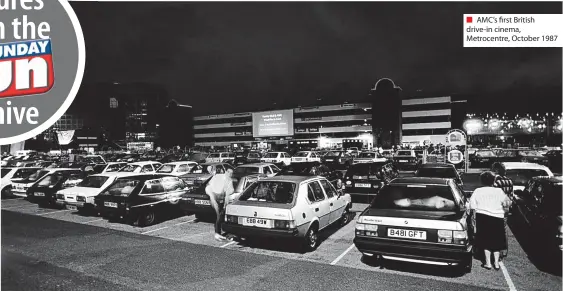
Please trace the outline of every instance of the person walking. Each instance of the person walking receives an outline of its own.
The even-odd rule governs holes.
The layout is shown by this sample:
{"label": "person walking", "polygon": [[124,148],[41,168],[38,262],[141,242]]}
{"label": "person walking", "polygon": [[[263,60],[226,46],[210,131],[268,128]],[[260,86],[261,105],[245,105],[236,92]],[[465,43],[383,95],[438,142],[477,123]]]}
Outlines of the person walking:
{"label": "person walking", "polygon": [[[480,174],[480,179],[483,187],[475,189],[470,199],[469,208],[474,216],[476,225],[475,242],[479,249],[484,251],[485,261],[481,267],[490,270],[493,266],[496,270],[500,270],[499,262],[501,250],[507,249],[507,239],[505,231],[504,222],[505,214],[510,207],[511,201],[505,193],[500,189],[494,187],[495,179],[495,174],[489,171]],[[494,265],[491,265],[491,252],[494,258]]]}
{"label": "person walking", "polygon": [[[512,201],[514,197],[514,192],[513,188],[514,188],[512,180],[506,176],[506,170],[504,167],[500,167],[497,173],[495,180],[494,187],[502,189],[503,191],[509,198]],[[508,228],[507,223],[508,217],[510,214],[510,208],[504,217],[505,235],[507,235],[507,230]],[[501,251],[501,259],[505,258],[509,250],[505,249]]]}
{"label": "person walking", "polygon": [[222,224],[224,217],[224,211],[226,206],[229,202],[229,196],[234,193],[234,189],[232,177],[233,171],[232,169],[228,169],[225,173],[219,174],[215,174],[210,180],[205,190],[207,195],[209,195],[210,199],[210,203],[216,213],[215,232],[215,239],[220,241],[228,239],[222,235]]}

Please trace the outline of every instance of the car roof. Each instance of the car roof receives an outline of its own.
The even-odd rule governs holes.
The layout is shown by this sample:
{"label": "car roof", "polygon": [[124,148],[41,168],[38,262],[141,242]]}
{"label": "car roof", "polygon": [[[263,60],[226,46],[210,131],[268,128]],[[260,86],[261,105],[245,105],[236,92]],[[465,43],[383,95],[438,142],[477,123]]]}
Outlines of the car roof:
{"label": "car roof", "polygon": [[454,168],[456,167],[452,164],[442,163],[425,163],[420,165],[420,168]]}
{"label": "car roof", "polygon": [[136,165],[141,166],[149,164],[154,164],[156,163],[161,164],[160,162],[152,161],[139,161],[141,162],[137,162],[129,163],[129,165]]}
{"label": "car roof", "polygon": [[216,162],[212,162],[210,163],[203,163],[198,165],[203,166],[213,166],[220,165],[224,165],[227,163]]}
{"label": "car roof", "polygon": [[122,164],[127,164],[127,162],[108,162],[107,165]]}
{"label": "car roof", "polygon": [[106,172],[108,173],[104,173],[89,175],[92,176],[105,176],[109,177],[113,176],[120,177],[131,176],[135,175],[135,173],[127,172]]}
{"label": "car roof", "polygon": [[452,179],[442,178],[420,177],[402,177],[404,178],[399,178],[393,179],[390,183],[390,185],[396,184],[400,184],[429,185],[440,185],[447,186],[449,181],[453,180]]}
{"label": "car roof", "polygon": [[197,164],[197,162],[191,161],[178,161],[174,162],[169,162],[162,165],[173,165],[190,164]]}
{"label": "car roof", "polygon": [[134,174],[124,176],[122,177],[117,177],[120,178],[125,178],[134,177],[140,180],[147,180],[156,179],[164,177],[176,177],[176,176],[164,174],[138,174],[132,173]]}
{"label": "car roof", "polygon": [[260,181],[266,181],[285,182],[289,182],[300,183],[305,182],[309,180],[314,180],[323,177],[313,176],[315,177],[307,176],[290,176],[282,175],[280,176],[276,176],[268,178],[260,179]]}
{"label": "car roof", "polygon": [[251,163],[249,164],[240,165],[237,167],[261,167],[274,165],[271,163]]}
{"label": "car roof", "polygon": [[508,170],[513,169],[548,169],[546,166],[535,163],[519,162],[504,162],[501,164],[505,167],[504,168]]}

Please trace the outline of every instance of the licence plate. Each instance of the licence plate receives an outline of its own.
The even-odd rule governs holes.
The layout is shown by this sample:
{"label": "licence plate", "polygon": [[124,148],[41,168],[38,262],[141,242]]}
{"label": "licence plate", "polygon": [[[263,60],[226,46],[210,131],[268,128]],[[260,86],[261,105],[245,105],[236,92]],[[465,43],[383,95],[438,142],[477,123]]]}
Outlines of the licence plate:
{"label": "licence plate", "polygon": [[405,163],[409,161],[407,160],[399,160],[399,162]]}
{"label": "licence plate", "polygon": [[71,205],[66,205],[66,208],[69,210],[76,210],[74,211],[78,210],[77,206]]}
{"label": "licence plate", "polygon": [[45,195],[45,193],[40,192],[36,192],[35,191],[34,196],[44,197]]}
{"label": "licence plate", "polygon": [[360,183],[356,183],[355,185],[356,187],[367,188],[371,188],[371,184]]}
{"label": "licence plate", "polygon": [[186,181],[186,184],[191,185],[195,184],[194,183],[194,181]]}
{"label": "licence plate", "polygon": [[411,230],[399,229],[395,229],[389,228],[388,231],[388,237],[405,238],[409,239],[426,240],[426,231]]}
{"label": "licence plate", "polygon": [[108,207],[117,208],[118,206],[118,204],[114,202],[104,202],[104,206]]}
{"label": "licence plate", "polygon": [[489,159],[482,159],[483,162],[489,161]]}
{"label": "licence plate", "polygon": [[197,205],[210,205],[210,201],[208,200],[197,200],[196,198],[195,203]]}
{"label": "licence plate", "polygon": [[245,218],[243,221],[243,225],[246,226],[252,226],[266,228],[270,228],[270,220],[265,219],[251,218]]}

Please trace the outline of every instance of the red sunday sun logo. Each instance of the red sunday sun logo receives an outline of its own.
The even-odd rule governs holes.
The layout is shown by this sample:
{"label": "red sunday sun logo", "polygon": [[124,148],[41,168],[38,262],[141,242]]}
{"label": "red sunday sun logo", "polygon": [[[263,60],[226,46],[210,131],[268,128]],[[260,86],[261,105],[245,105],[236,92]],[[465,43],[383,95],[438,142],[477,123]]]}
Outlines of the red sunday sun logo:
{"label": "red sunday sun logo", "polygon": [[54,81],[54,70],[51,43],[49,38],[44,40],[37,40],[7,43],[0,44],[0,98],[42,94],[47,92],[53,87]]}

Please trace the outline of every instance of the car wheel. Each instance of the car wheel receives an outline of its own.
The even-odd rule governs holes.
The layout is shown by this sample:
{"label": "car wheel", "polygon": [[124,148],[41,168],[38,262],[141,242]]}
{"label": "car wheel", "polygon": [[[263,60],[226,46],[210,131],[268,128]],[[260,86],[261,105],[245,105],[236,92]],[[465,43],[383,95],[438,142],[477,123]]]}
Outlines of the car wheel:
{"label": "car wheel", "polygon": [[348,206],[347,205],[343,213],[341,218],[340,219],[340,224],[341,226],[345,226],[350,220],[350,211]]}
{"label": "car wheel", "polygon": [[310,227],[305,236],[304,246],[306,251],[309,251],[307,252],[313,251],[317,248],[318,244],[318,234],[317,227],[318,226],[314,225]]}
{"label": "car wheel", "polygon": [[4,199],[10,197],[10,187],[8,186],[6,187],[4,187],[1,191],[1,199]]}
{"label": "car wheel", "polygon": [[154,209],[150,208],[141,214],[140,215],[140,221],[142,226],[148,226],[153,225],[156,221],[156,214]]}

